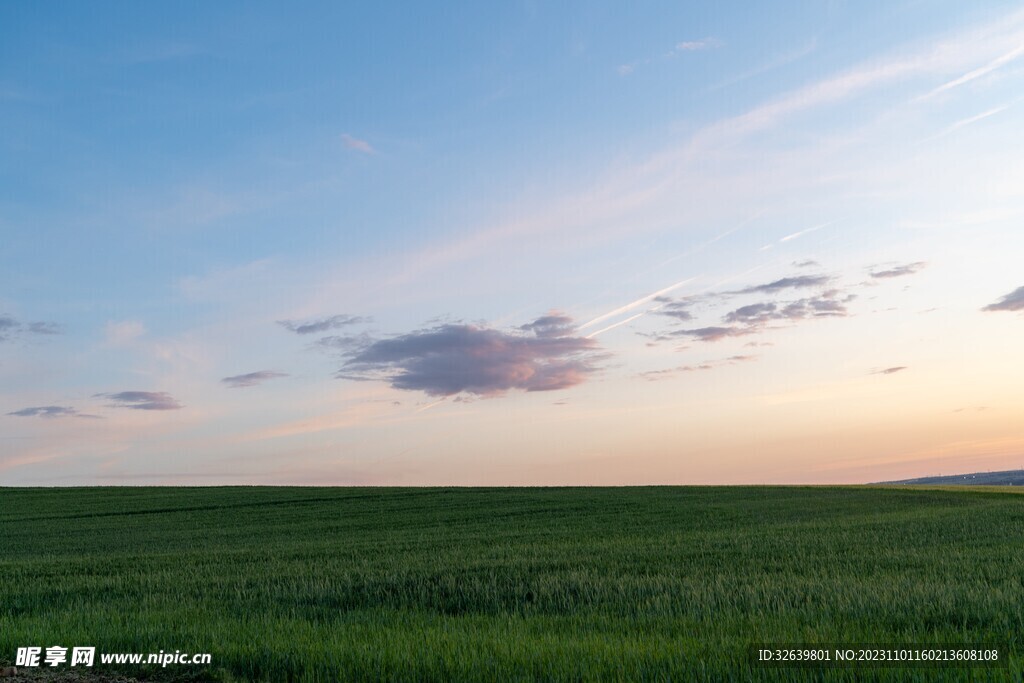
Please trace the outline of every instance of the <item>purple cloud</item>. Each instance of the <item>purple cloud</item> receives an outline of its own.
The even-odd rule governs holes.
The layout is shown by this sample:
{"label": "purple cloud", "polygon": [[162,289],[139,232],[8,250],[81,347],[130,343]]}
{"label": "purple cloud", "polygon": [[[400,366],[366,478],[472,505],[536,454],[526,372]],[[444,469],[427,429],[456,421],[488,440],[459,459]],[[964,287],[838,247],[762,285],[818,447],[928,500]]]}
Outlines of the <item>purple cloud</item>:
{"label": "purple cloud", "polygon": [[914,274],[927,266],[927,262],[916,262],[897,266],[885,270],[877,271],[873,271],[869,273],[872,278],[891,278],[904,276]]}
{"label": "purple cloud", "polygon": [[61,327],[55,323],[39,321],[30,323],[28,328],[29,332],[36,334],[52,335],[61,334]]}
{"label": "purple cloud", "polygon": [[542,317],[530,323],[525,324],[519,327],[521,331],[532,332],[538,337],[544,338],[569,336],[575,332],[575,326],[571,317],[558,313],[554,313]]}
{"label": "purple cloud", "polygon": [[822,286],[828,283],[831,278],[823,275],[817,276],[796,276],[783,278],[772,282],[760,285],[748,287],[735,293],[743,294],[756,293],[771,293],[787,289],[796,288],[804,288]]}
{"label": "purple cloud", "polygon": [[8,315],[0,316],[0,342],[10,338],[10,334],[17,334],[24,330],[32,334],[52,335],[61,333],[61,327],[57,323],[40,321],[29,323],[26,328],[16,319]]}
{"label": "purple cloud", "polygon": [[670,333],[674,336],[687,336],[702,341],[710,342],[719,341],[728,338],[748,335],[753,334],[758,330],[754,327],[732,327],[710,326],[708,327],[684,330],[680,330]]}
{"label": "purple cloud", "polygon": [[223,378],[221,382],[227,385],[231,388],[239,388],[255,386],[267,380],[289,376],[285,373],[266,370],[251,373]]}
{"label": "purple cloud", "polygon": [[165,392],[125,391],[114,393],[103,393],[94,395],[109,399],[114,402],[110,407],[119,407],[140,410],[174,410],[183,408],[175,399]]}
{"label": "purple cloud", "polygon": [[778,306],[774,303],[767,302],[748,305],[739,308],[729,313],[724,317],[724,321],[728,323],[759,324],[768,319],[775,317]]}
{"label": "purple cloud", "polygon": [[603,357],[595,340],[563,334],[570,327],[571,320],[560,320],[565,316],[546,316],[520,328],[536,332],[533,337],[465,324],[447,324],[374,342],[365,348],[350,352],[348,361],[337,376],[352,379],[384,379],[397,389],[422,391],[431,396],[448,396],[464,393],[488,397],[499,396],[512,389],[531,392],[564,389],[581,383],[597,370],[595,363]]}
{"label": "purple cloud", "polygon": [[300,322],[288,320],[277,321],[278,324],[293,332],[302,335],[323,332],[333,329],[341,328],[346,326],[365,323],[372,322],[372,318],[344,314],[340,314],[326,318],[304,322]]}
{"label": "purple cloud", "polygon": [[998,301],[983,308],[982,311],[1020,311],[1024,310],[1024,285],[1003,297]]}
{"label": "purple cloud", "polygon": [[64,417],[93,418],[99,418],[100,416],[82,413],[71,407],[59,406],[40,406],[38,407],[28,407],[17,411],[6,413],[11,416],[30,417],[36,416],[50,419]]}

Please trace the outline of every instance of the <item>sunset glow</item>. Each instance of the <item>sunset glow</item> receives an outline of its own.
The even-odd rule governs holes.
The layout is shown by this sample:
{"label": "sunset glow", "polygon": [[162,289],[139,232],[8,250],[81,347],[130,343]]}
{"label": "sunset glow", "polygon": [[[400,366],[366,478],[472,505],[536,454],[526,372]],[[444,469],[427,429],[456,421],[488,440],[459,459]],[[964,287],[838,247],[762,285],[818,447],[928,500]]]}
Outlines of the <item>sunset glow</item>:
{"label": "sunset glow", "polygon": [[176,484],[461,485],[852,483],[1024,467],[1024,97],[1024,14],[1015,3],[812,3],[792,6],[587,3],[389,7],[326,3],[295,9],[273,4],[120,5],[117,13],[96,11],[97,4],[7,3],[0,14],[0,485]]}

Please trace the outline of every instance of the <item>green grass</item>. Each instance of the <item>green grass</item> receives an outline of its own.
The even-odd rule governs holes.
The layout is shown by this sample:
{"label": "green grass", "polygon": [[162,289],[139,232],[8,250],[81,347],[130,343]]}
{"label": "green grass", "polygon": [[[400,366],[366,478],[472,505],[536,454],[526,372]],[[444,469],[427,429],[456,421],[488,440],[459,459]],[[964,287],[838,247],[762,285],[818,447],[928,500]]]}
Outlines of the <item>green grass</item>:
{"label": "green grass", "polygon": [[0,489],[0,660],[12,660],[19,645],[92,645],[105,652],[212,652],[212,667],[120,668],[134,676],[282,681],[615,680],[1022,680],[1024,662],[1015,654],[1004,669],[768,669],[749,666],[745,650],[751,642],[937,643],[1002,642],[1019,651],[1024,627],[1024,498],[1009,491],[846,487],[663,487],[611,489],[142,488]]}

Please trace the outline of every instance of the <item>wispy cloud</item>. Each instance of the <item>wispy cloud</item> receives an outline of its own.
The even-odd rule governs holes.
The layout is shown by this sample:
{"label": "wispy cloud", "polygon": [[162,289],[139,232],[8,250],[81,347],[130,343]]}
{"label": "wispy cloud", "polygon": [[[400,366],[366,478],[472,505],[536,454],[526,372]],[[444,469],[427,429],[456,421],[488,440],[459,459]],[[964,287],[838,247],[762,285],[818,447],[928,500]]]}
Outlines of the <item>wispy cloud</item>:
{"label": "wispy cloud", "polygon": [[776,315],[778,308],[777,304],[769,302],[746,305],[730,312],[724,317],[724,321],[730,323],[741,323],[746,324],[759,323]]}
{"label": "wispy cloud", "polygon": [[100,418],[100,416],[78,412],[75,408],[63,406],[41,406],[37,407],[29,407],[8,413],[6,415],[24,417],[40,417],[49,419],[66,417],[87,418]]}
{"label": "wispy cloud", "polygon": [[916,262],[888,268],[883,270],[874,270],[870,272],[870,277],[878,279],[900,277],[914,274],[927,266],[927,262]]}
{"label": "wispy cloud", "polygon": [[795,276],[783,278],[765,284],[748,287],[734,292],[739,294],[762,293],[772,293],[794,288],[802,288],[817,287],[825,285],[829,283],[832,278],[822,275],[816,276]]}
{"label": "wispy cloud", "polygon": [[356,350],[365,348],[371,345],[375,340],[369,333],[363,332],[357,335],[331,335],[322,337],[315,342],[315,347],[324,351],[339,351],[345,353],[350,353]]}
{"label": "wispy cloud", "polygon": [[696,142],[699,146],[725,138],[733,140],[775,125],[787,118],[810,109],[840,102],[869,89],[914,78],[937,75],[992,54],[992,50],[1009,49],[986,64],[944,84],[930,92],[928,96],[956,87],[986,74],[1008,63],[1024,53],[1024,48],[1021,44],[1024,34],[1020,25],[1024,11],[1009,14],[990,24],[957,33],[912,53],[866,62],[788,93],[773,101],[757,106],[743,114],[718,122],[701,131]]}
{"label": "wispy cloud", "polygon": [[28,331],[34,334],[51,335],[62,334],[62,327],[55,323],[38,321],[40,322],[33,322],[28,325]]}
{"label": "wispy cloud", "polygon": [[1021,45],[999,56],[982,66],[972,70],[936,88],[927,94],[926,97],[930,97],[957,87],[975,80],[992,72],[1013,61],[1024,54],[1024,45]]}
{"label": "wispy cloud", "polygon": [[723,43],[715,37],[705,37],[705,38],[681,41],[658,56],[640,59],[619,65],[616,70],[620,76],[629,76],[639,67],[676,57],[680,53],[688,53],[721,47]]}
{"label": "wispy cloud", "polygon": [[729,338],[749,335],[758,332],[757,328],[753,327],[731,326],[726,327],[722,326],[708,326],[708,327],[680,330],[670,333],[674,336],[681,337],[689,337],[700,341],[709,342],[720,341]]}
{"label": "wispy cloud", "polygon": [[220,381],[231,388],[239,388],[255,386],[260,384],[265,381],[277,378],[288,377],[287,373],[282,373],[274,371],[265,370],[224,378]]}
{"label": "wispy cloud", "polygon": [[175,399],[165,392],[127,391],[112,393],[101,393],[94,396],[108,399],[112,401],[111,407],[117,407],[141,410],[174,410],[183,408]]}
{"label": "wispy cloud", "polygon": [[886,368],[873,371],[871,374],[878,374],[889,375],[897,373],[907,369],[907,366],[895,366]]}
{"label": "wispy cloud", "polygon": [[688,52],[703,50],[720,47],[722,44],[720,40],[712,37],[706,37],[701,39],[684,41],[677,43],[674,50]]}
{"label": "wispy cloud", "polygon": [[342,142],[346,148],[366,154],[375,154],[376,151],[369,142],[355,137],[347,133],[340,136]]}
{"label": "wispy cloud", "polygon": [[115,322],[111,321],[106,324],[104,329],[105,337],[105,344],[116,347],[127,346],[145,334],[145,327],[140,321],[123,321]]}
{"label": "wispy cloud", "polygon": [[291,331],[301,335],[324,332],[352,325],[361,324],[372,322],[372,318],[345,314],[340,314],[325,318],[301,322],[289,320],[276,321],[279,325]]}
{"label": "wispy cloud", "polygon": [[15,319],[8,316],[0,316],[0,341],[3,341],[9,338],[9,334],[15,331],[19,327],[19,323]]}
{"label": "wispy cloud", "polygon": [[340,372],[339,376],[383,379],[396,389],[422,391],[431,396],[448,396],[465,393],[488,397],[499,396],[514,388],[530,392],[564,389],[581,383],[597,369],[597,361],[603,357],[596,342],[589,339],[570,335],[545,336],[543,332],[549,326],[535,322],[531,328],[536,334],[532,337],[472,325],[449,324],[376,341],[368,347],[352,354]]}
{"label": "wispy cloud", "polygon": [[810,54],[817,48],[817,40],[813,39],[805,45],[795,50],[767,60],[754,68],[727,79],[709,88],[709,90],[716,90],[728,87],[797,61]]}
{"label": "wispy cloud", "polygon": [[581,325],[577,328],[582,330],[596,325],[616,316],[624,314],[653,301],[693,281],[696,278],[689,278],[647,295],[596,317]]}
{"label": "wispy cloud", "polygon": [[694,316],[690,309],[693,303],[692,299],[688,298],[680,299],[673,299],[669,297],[659,296],[654,300],[660,304],[656,314],[674,318],[680,321],[686,321],[693,320]]}
{"label": "wispy cloud", "polygon": [[787,235],[779,239],[779,243],[786,243],[802,236],[816,231],[833,224],[834,220],[826,223],[819,224]]}
{"label": "wispy cloud", "polygon": [[668,379],[679,374],[711,370],[725,366],[756,360],[759,357],[755,355],[734,355],[723,359],[706,361],[697,365],[683,365],[667,369],[643,372],[640,376],[650,381]]}
{"label": "wispy cloud", "polygon": [[[787,301],[763,301],[740,306],[722,315],[721,320],[724,324],[678,330],[653,336],[655,341],[663,341],[676,337],[688,337],[699,341],[714,342],[730,338],[751,335],[762,331],[773,322],[794,323],[806,320],[822,318],[845,317],[849,315],[847,304],[856,298],[856,294],[848,294],[839,289],[829,289],[813,296]],[[735,295],[752,293],[773,294],[783,291],[825,284],[832,279],[825,276],[814,276],[806,278],[787,278],[733,292],[725,292],[709,295],[708,300],[728,299]]]}
{"label": "wispy cloud", "polygon": [[1001,298],[999,301],[990,304],[981,310],[985,311],[1024,311],[1024,285]]}
{"label": "wispy cloud", "polygon": [[926,138],[923,142],[927,142],[935,140],[950,134],[964,127],[988,118],[1001,112],[1009,108],[1009,104],[993,108],[972,116],[957,121],[947,127],[938,133],[930,137]]}
{"label": "wispy cloud", "polygon": [[55,335],[63,333],[63,327],[55,322],[37,321],[24,324],[9,315],[4,315],[0,317],[0,341],[4,341],[21,333],[25,333],[37,335]]}

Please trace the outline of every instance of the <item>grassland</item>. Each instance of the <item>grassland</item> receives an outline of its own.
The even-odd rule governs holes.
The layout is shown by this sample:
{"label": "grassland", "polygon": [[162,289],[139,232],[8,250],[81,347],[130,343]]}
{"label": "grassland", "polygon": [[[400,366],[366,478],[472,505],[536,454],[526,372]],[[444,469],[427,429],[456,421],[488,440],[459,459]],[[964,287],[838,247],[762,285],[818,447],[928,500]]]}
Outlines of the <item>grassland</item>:
{"label": "grassland", "polygon": [[453,489],[179,488],[0,489],[0,661],[13,659],[18,645],[92,645],[105,652],[212,652],[212,667],[119,668],[139,678],[293,681],[384,680],[408,681],[489,680],[1022,680],[1022,661],[1015,653],[1005,669],[770,669],[750,667],[745,652],[751,642],[941,643],[999,641],[1018,651],[1024,631],[1024,498],[1004,489],[932,490],[897,488],[624,488],[620,489]]}

